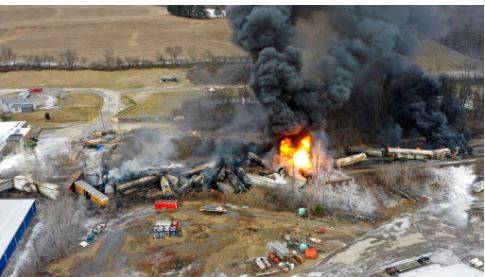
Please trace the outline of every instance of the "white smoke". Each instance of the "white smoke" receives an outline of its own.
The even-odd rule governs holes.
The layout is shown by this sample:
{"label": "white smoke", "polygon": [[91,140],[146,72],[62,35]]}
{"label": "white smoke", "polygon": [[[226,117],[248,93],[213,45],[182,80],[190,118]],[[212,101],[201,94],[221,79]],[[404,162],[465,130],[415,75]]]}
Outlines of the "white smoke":
{"label": "white smoke", "polygon": [[[431,197],[431,203],[423,210],[438,216],[443,219],[446,223],[451,224],[457,227],[463,228],[467,226],[469,216],[467,211],[469,210],[474,198],[471,193],[471,188],[476,178],[472,166],[462,166],[458,167],[434,168],[430,170],[431,176],[428,184],[424,186],[425,193]],[[438,188],[433,189],[433,184],[437,184]]]}
{"label": "white smoke", "polygon": [[9,155],[0,161],[0,173],[2,176],[6,175],[22,173],[23,174],[29,174],[35,171],[40,173],[45,177],[51,176],[57,171],[59,159],[63,158],[67,159],[70,151],[70,144],[66,137],[48,137],[40,140],[34,150],[26,149],[18,153]]}

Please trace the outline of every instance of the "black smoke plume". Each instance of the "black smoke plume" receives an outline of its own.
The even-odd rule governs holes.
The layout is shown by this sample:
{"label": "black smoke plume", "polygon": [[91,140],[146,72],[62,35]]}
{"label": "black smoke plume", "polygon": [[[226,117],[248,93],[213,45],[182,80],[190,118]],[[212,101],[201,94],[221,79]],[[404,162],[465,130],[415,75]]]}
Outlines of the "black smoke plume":
{"label": "black smoke plume", "polygon": [[[251,87],[262,104],[268,111],[272,131],[278,135],[295,134],[304,129],[318,127],[323,124],[328,111],[342,108],[350,100],[355,115],[370,115],[369,110],[376,104],[361,105],[381,96],[386,97],[387,107],[380,109],[387,113],[376,116],[381,120],[366,121],[382,131],[379,137],[387,143],[401,140],[403,135],[410,137],[425,136],[430,147],[445,146],[465,152],[470,149],[465,130],[457,125],[463,114],[462,109],[452,97],[445,97],[441,79],[434,79],[412,67],[412,58],[425,38],[437,38],[445,33],[446,17],[441,7],[421,6],[360,6],[298,7],[276,6],[243,6],[230,9],[229,16],[233,30],[233,41],[253,55],[254,62],[251,75]],[[311,75],[319,81],[308,81],[302,77],[301,53],[292,43],[306,50],[305,40],[291,41],[298,30],[295,26],[296,22],[311,17],[316,14],[324,14],[325,23],[332,33],[331,37],[317,37],[326,48],[320,50],[312,45],[311,59],[317,71]]]}
{"label": "black smoke plume", "polygon": [[268,111],[271,130],[277,135],[294,135],[309,127],[323,122],[327,109],[328,102],[322,86],[302,78],[300,73],[302,68],[300,51],[290,44],[293,29],[292,20],[293,12],[292,7],[282,6],[242,6],[229,9],[229,16],[233,30],[233,41],[250,53],[255,61],[251,72],[250,85],[259,100]]}

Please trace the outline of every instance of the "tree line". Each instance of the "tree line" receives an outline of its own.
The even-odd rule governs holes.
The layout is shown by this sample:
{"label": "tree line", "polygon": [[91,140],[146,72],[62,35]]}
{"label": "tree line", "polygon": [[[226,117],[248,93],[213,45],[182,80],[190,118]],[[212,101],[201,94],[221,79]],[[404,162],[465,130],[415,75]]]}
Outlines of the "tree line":
{"label": "tree line", "polygon": [[196,5],[168,5],[167,8],[167,12],[168,12],[173,15],[191,18],[204,19],[210,18],[208,13],[205,9],[204,6]]}
{"label": "tree line", "polygon": [[109,70],[109,71],[130,69],[134,68],[177,67],[181,67],[190,66],[198,64],[210,64],[214,63],[218,64],[229,63],[250,63],[250,58],[246,56],[219,56],[215,55],[210,51],[206,51],[202,56],[198,56],[195,46],[184,47],[177,45],[166,47],[163,52],[158,50],[154,58],[124,57],[116,56],[112,49],[104,49],[101,60],[88,62],[86,58],[80,56],[75,50],[69,49],[64,50],[57,55],[43,54],[18,55],[9,47],[3,46],[0,50],[0,72],[14,71],[19,70],[45,70],[52,69],[75,70],[89,69],[96,70]]}

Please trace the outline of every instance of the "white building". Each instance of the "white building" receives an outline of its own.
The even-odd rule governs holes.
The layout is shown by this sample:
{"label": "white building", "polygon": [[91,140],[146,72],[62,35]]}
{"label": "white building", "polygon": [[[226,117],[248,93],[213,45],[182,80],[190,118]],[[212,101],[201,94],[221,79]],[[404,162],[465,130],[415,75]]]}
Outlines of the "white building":
{"label": "white building", "polygon": [[0,202],[0,276],[5,268],[9,260],[13,254],[22,237],[34,215],[36,210],[35,200],[31,199],[2,199]]}
{"label": "white building", "polygon": [[13,152],[17,152],[22,150],[26,141],[30,138],[31,132],[31,127],[28,126],[26,121],[7,121],[5,122],[0,122],[0,160],[3,156]]}
{"label": "white building", "polygon": [[224,6],[205,6],[205,10],[207,11],[209,18],[225,18],[226,16],[226,10]]}
{"label": "white building", "polygon": [[17,98],[13,98],[15,99],[10,99],[2,100],[2,108],[4,112],[20,113],[27,112],[33,112],[36,108],[36,104],[31,99]]}

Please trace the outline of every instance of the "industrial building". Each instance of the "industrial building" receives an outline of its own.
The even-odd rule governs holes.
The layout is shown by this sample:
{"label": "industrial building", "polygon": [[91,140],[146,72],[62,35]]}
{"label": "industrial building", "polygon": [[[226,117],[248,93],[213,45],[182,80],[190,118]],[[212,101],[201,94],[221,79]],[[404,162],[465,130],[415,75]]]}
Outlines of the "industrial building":
{"label": "industrial building", "polygon": [[0,204],[0,276],[13,254],[35,213],[36,209],[35,200],[31,199],[1,199]]}
{"label": "industrial building", "polygon": [[8,121],[4,122],[0,122],[0,161],[3,156],[7,155],[13,152],[19,152],[23,150],[25,142],[30,138],[31,132],[31,128],[28,126],[26,121]]}
{"label": "industrial building", "polygon": [[15,99],[10,99],[2,100],[2,106],[3,112],[20,113],[28,112],[32,112],[36,109],[36,105],[35,102],[28,98],[27,99],[23,98],[13,98]]}

